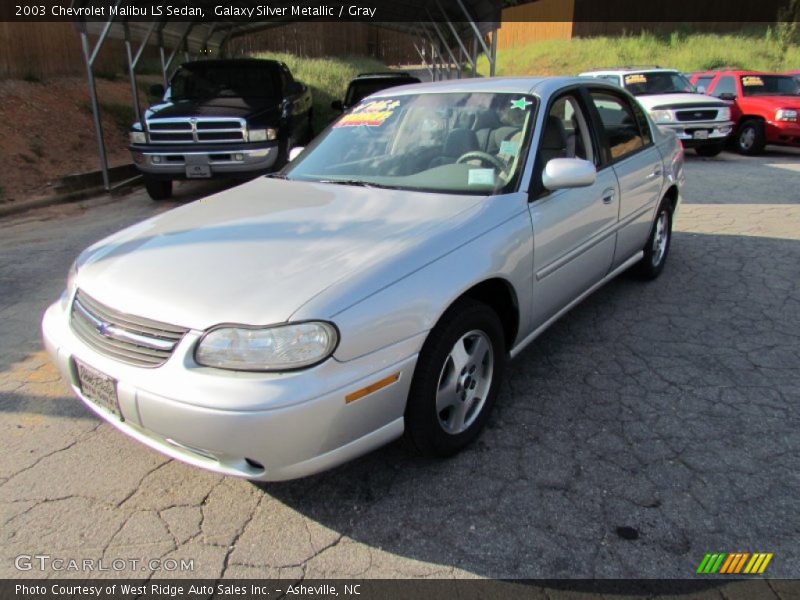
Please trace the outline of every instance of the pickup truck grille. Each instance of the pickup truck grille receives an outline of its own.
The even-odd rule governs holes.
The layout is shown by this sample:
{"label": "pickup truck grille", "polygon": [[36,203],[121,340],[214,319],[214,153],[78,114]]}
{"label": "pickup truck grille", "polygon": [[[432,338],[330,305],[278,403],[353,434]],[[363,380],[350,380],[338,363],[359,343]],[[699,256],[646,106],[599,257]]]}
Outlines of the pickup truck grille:
{"label": "pickup truck grille", "polygon": [[79,290],[73,302],[70,321],[72,330],[82,341],[100,353],[122,362],[144,367],[156,367],[164,364],[188,329],[122,313],[104,305]]}
{"label": "pickup truck grille", "polygon": [[172,118],[170,119],[155,119],[147,122],[150,142],[156,144],[193,143],[241,143],[247,140],[246,122],[242,119],[206,118]]}
{"label": "pickup truck grille", "polygon": [[676,110],[676,120],[681,122],[694,121],[714,121],[717,117],[718,109],[691,109],[687,110]]}

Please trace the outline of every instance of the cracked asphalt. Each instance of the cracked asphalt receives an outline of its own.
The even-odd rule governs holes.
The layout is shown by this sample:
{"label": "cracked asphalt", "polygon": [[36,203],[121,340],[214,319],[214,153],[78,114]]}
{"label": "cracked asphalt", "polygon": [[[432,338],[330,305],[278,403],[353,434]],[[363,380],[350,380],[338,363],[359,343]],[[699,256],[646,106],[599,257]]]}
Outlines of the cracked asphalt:
{"label": "cracked asphalt", "polygon": [[[0,523],[0,577],[83,576],[75,573],[15,570],[14,557],[23,554],[99,559],[193,559],[194,571],[180,574],[126,569],[124,577],[395,577],[602,578],[691,577],[705,552],[772,552],[771,577],[800,577],[800,418],[800,152],[774,150],[761,158],[743,158],[726,152],[713,160],[688,155],[686,195],[678,216],[669,263],[660,279],[646,285],[625,275],[599,291],[555,325],[511,365],[493,417],[479,441],[453,460],[421,460],[398,442],[330,472],[294,482],[260,485],[223,477],[168,460],[102,423],[70,394],[42,350],[38,325],[45,307],[59,296],[70,262],[86,245],[124,226],[209,192],[210,187],[181,185],[177,203],[153,204],[140,190],[128,196],[43,209],[0,221]],[[773,594],[788,600],[790,592],[773,581]]]}

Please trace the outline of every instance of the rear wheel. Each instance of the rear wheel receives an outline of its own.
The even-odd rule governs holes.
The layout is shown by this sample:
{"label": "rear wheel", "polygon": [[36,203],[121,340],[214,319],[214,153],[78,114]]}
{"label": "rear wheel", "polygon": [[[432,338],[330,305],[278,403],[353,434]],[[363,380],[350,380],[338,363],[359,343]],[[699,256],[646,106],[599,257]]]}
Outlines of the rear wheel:
{"label": "rear wheel", "polygon": [[644,254],[642,259],[635,267],[636,274],[642,278],[648,280],[654,279],[660,275],[664,267],[669,251],[671,239],[672,219],[672,210],[669,202],[665,199],[660,205],[647,242],[644,248]]}
{"label": "rear wheel", "polygon": [[757,155],[762,153],[766,144],[764,128],[764,124],[760,121],[753,119],[747,119],[739,127],[736,134],[736,145],[737,149],[741,154],[748,155]]}
{"label": "rear wheel", "polygon": [[173,184],[172,180],[166,179],[158,179],[145,177],[144,181],[146,190],[152,200],[157,201],[169,199],[172,195],[173,188]]}
{"label": "rear wheel", "polygon": [[695,150],[697,154],[702,157],[712,157],[716,156],[721,153],[724,147],[724,143],[720,143],[718,144],[712,144],[696,147]]}
{"label": "rear wheel", "polygon": [[452,306],[431,332],[420,354],[411,387],[405,416],[406,436],[423,455],[448,456],[457,452],[477,437],[487,420],[496,398],[506,361],[503,327],[498,316],[488,305],[472,300],[463,300]]}

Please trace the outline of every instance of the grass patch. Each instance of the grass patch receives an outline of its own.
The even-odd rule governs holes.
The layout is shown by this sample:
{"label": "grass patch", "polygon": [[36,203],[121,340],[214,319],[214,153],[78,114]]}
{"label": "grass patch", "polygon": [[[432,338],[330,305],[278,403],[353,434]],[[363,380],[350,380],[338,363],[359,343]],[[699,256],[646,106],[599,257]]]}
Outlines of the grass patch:
{"label": "grass patch", "polygon": [[102,102],[101,100],[100,105],[101,114],[108,115],[113,121],[116,126],[121,132],[126,133],[129,131],[131,126],[136,119],[133,108],[125,104],[114,102]]}
{"label": "grass patch", "polygon": [[[687,72],[726,67],[770,71],[782,71],[797,67],[800,62],[800,46],[791,43],[785,49],[771,28],[764,30],[734,34],[713,34],[678,31],[665,35],[646,33],[615,37],[578,38],[571,40],[548,40],[517,48],[498,51],[497,75],[573,75],[588,70],[619,65],[657,65],[674,68]],[[488,75],[488,62],[484,56],[479,61],[479,73]]]}
{"label": "grass patch", "polygon": [[286,53],[255,53],[254,57],[278,60],[286,64],[295,78],[309,86],[313,97],[314,123],[314,131],[319,133],[338,113],[329,106],[334,99],[342,99],[350,80],[360,73],[389,70],[384,64],[374,59],[361,57],[323,58],[304,58]]}

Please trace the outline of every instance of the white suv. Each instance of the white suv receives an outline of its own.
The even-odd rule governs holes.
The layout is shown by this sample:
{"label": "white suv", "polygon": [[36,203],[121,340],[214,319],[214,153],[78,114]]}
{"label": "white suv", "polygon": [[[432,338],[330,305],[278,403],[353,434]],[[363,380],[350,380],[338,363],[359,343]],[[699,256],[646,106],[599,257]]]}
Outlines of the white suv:
{"label": "white suv", "polygon": [[699,93],[683,74],[674,69],[621,67],[621,68],[597,70],[581,73],[580,76],[601,79],[623,88],[633,94],[658,125],[673,130],[685,147],[694,148],[699,156],[714,156],[721,152],[732,129],[730,105],[719,99]]}

